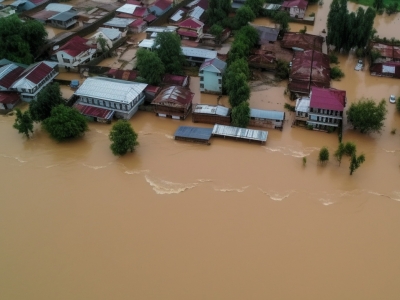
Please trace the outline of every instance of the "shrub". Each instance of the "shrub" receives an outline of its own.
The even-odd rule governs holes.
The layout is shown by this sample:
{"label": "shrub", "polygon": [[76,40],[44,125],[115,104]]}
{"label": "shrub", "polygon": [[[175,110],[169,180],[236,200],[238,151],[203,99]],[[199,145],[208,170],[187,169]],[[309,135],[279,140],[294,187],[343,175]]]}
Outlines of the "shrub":
{"label": "shrub", "polygon": [[319,153],[319,162],[322,164],[326,164],[326,163],[329,159],[329,150],[325,147],[321,148],[321,149]]}
{"label": "shrub", "polygon": [[296,111],[295,110],[295,106],[293,106],[287,103],[285,103],[284,106],[284,108],[292,112]]}
{"label": "shrub", "polygon": [[335,80],[339,80],[344,77],[345,74],[343,73],[339,67],[336,66],[332,68],[331,67],[330,74],[331,79]]}
{"label": "shrub", "polygon": [[400,97],[398,97],[396,103],[396,108],[399,113],[400,111]]}
{"label": "shrub", "polygon": [[393,135],[396,134],[396,129],[395,128],[391,130],[391,134]]}
{"label": "shrub", "polygon": [[289,78],[289,71],[290,73],[289,63],[283,60],[278,59],[277,63],[276,72],[276,77],[282,80]]}
{"label": "shrub", "polygon": [[334,53],[330,53],[329,56],[329,60],[331,64],[339,64],[338,58]]}

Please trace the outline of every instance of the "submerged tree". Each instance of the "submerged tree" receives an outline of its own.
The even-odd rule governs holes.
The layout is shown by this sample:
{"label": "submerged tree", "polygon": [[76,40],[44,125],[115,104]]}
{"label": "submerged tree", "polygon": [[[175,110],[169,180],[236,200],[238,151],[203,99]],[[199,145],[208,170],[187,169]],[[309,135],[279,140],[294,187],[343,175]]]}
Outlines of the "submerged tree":
{"label": "submerged tree", "polygon": [[140,76],[144,78],[148,84],[157,86],[161,81],[164,73],[164,66],[161,60],[155,52],[152,52],[145,49],[139,49],[137,52],[137,68],[140,74]]}
{"label": "submerged tree", "polygon": [[235,20],[235,28],[239,29],[255,19],[257,17],[256,16],[250,7],[249,7],[245,5],[241,7],[236,11]]}
{"label": "submerged tree", "polygon": [[280,25],[280,31],[282,32],[286,32],[290,30],[289,26],[289,22],[290,18],[287,12],[283,11],[280,11],[276,13],[273,18],[274,22]]}
{"label": "submerged tree", "polygon": [[237,106],[232,109],[232,123],[233,125],[238,127],[245,128],[248,126],[250,119],[250,109],[249,104],[246,100]]}
{"label": "submerged tree", "polygon": [[352,175],[354,171],[358,169],[363,162],[365,161],[365,157],[364,154],[361,154],[361,155],[357,157],[355,153],[351,156],[350,169],[350,175]]}
{"label": "submerged tree", "polygon": [[348,142],[345,144],[341,142],[341,144],[340,142],[336,151],[335,150],[334,156],[338,161],[340,167],[341,161],[343,156],[348,156],[350,157],[356,154],[356,146],[354,143],[350,142]]}
{"label": "submerged tree", "polygon": [[113,126],[109,134],[109,138],[112,143],[110,147],[114,155],[121,156],[125,154],[129,151],[132,152],[139,143],[137,141],[138,135],[133,129],[128,121],[124,120],[118,120]]}
{"label": "submerged tree", "polygon": [[70,139],[82,136],[88,129],[87,120],[79,111],[75,109],[68,106],[62,105],[58,105],[51,110],[51,115],[43,121],[43,125],[46,131],[48,131],[51,137],[60,142]]}
{"label": "submerged tree", "polygon": [[59,84],[57,83],[52,83],[43,88],[39,93],[36,100],[32,100],[29,107],[29,110],[32,120],[36,122],[40,122],[44,120],[50,116],[53,108],[61,104],[64,104],[65,102],[62,97]]}
{"label": "submerged tree", "polygon": [[162,32],[157,35],[154,45],[154,49],[164,65],[165,71],[166,73],[177,74],[183,74],[183,66],[185,62],[181,47],[181,41],[179,37],[180,36],[173,32]]}
{"label": "submerged tree", "polygon": [[320,149],[319,156],[319,161],[322,165],[327,163],[326,162],[329,160],[329,150],[325,147],[324,147]]}
{"label": "submerged tree", "polygon": [[30,136],[30,133],[33,133],[33,122],[30,116],[30,115],[29,111],[25,111],[23,114],[19,108],[16,108],[16,117],[15,122],[13,125],[14,128],[18,130],[19,133],[25,134],[25,135],[29,140]]}
{"label": "submerged tree", "polygon": [[250,88],[247,82],[247,79],[245,74],[241,73],[231,73],[232,74],[228,76],[230,77],[226,77],[226,88],[228,92],[229,100],[229,102],[232,108],[236,107],[237,106],[241,103],[247,101],[250,97]]}

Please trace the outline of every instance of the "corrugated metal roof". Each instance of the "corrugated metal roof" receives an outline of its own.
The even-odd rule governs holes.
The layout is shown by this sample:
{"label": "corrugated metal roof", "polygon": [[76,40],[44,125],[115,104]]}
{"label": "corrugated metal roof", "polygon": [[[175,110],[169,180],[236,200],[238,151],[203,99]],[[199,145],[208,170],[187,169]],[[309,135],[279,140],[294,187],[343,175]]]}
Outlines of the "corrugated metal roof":
{"label": "corrugated metal roof", "polygon": [[10,64],[6,65],[5,65],[0,68],[0,86],[6,89],[10,88],[14,82],[18,79],[20,75],[25,69],[13,63]]}
{"label": "corrugated metal roof", "polygon": [[21,74],[19,78],[12,86],[12,88],[32,89],[41,81],[57,66],[58,62],[42,61],[44,62],[39,62],[29,67],[23,72]]}
{"label": "corrugated metal roof", "polygon": [[138,5],[130,4],[124,4],[124,5],[117,9],[116,12],[126,13],[127,14],[133,14],[133,13],[137,7],[139,7]]}
{"label": "corrugated metal roof", "polygon": [[84,82],[75,93],[76,95],[81,96],[90,97],[112,101],[116,102],[129,103],[133,101],[139,94],[143,92],[147,85],[148,84],[127,81],[107,78],[97,77],[92,78],[87,78]]}
{"label": "corrugated metal roof", "polygon": [[156,33],[163,32],[174,32],[179,28],[175,26],[154,26],[152,27],[148,27],[146,30],[146,32],[158,32]]}
{"label": "corrugated metal roof", "polygon": [[151,39],[146,39],[142,40],[139,44],[138,47],[143,48],[152,48],[154,45],[155,41]]}
{"label": "corrugated metal roof", "polygon": [[282,7],[286,8],[297,7],[304,10],[305,9],[306,9],[308,5],[308,1],[304,0],[292,0],[288,1],[284,1],[282,4]]}
{"label": "corrugated metal roof", "polygon": [[152,6],[160,8],[161,10],[165,10],[172,5],[172,1],[166,0],[156,0],[156,2],[154,2]]}
{"label": "corrugated metal roof", "polygon": [[174,135],[175,137],[190,138],[200,140],[204,140],[208,141],[211,138],[213,130],[212,128],[205,128],[186,126],[180,126],[176,131]]}
{"label": "corrugated metal roof", "polygon": [[31,18],[38,20],[42,20],[45,21],[49,19],[51,17],[60,13],[56,11],[51,11],[43,10],[31,15]]}
{"label": "corrugated metal roof", "polygon": [[143,19],[147,22],[151,22],[157,18],[155,15],[151,14],[148,15]]}
{"label": "corrugated metal roof", "polygon": [[327,89],[316,87],[312,87],[310,95],[311,100],[310,103],[310,107],[314,108],[334,110],[337,111],[343,111],[345,106],[346,100],[346,91],[331,88]]}
{"label": "corrugated metal roof", "polygon": [[200,20],[200,19],[202,15],[205,11],[204,9],[198,6],[196,7],[188,14],[192,17],[196,19]]}
{"label": "corrugated metal roof", "polygon": [[284,119],[285,113],[281,111],[262,110],[258,109],[250,109],[250,114],[251,118],[268,119],[272,120],[276,120],[283,121]]}
{"label": "corrugated metal roof", "polygon": [[51,3],[46,6],[45,10],[50,11],[65,12],[71,10],[73,7],[70,5],[55,3]]}
{"label": "corrugated metal roof", "polygon": [[130,18],[114,18],[108,21],[109,22],[104,23],[105,26],[118,27],[126,27],[130,24],[136,20],[134,18],[128,19]]}
{"label": "corrugated metal roof", "polygon": [[98,27],[98,31],[102,33],[111,40],[114,40],[120,37],[121,36],[121,32],[117,29],[109,28],[100,27],[99,29]]}
{"label": "corrugated metal roof", "polygon": [[178,10],[170,19],[175,22],[176,22],[182,19],[183,18],[183,14],[186,12],[182,10]]}
{"label": "corrugated metal roof", "polygon": [[236,138],[259,141],[262,142],[266,142],[268,134],[268,132],[266,131],[249,129],[230,126],[228,126],[216,124],[213,129],[212,133],[213,135],[226,136]]}
{"label": "corrugated metal roof", "polygon": [[204,26],[204,23],[195,18],[191,17],[184,20],[177,25],[180,27],[193,29],[197,29],[200,28]]}
{"label": "corrugated metal roof", "polygon": [[176,86],[171,86],[162,90],[158,96],[152,101],[152,104],[160,105],[175,106],[183,107],[187,105],[192,102],[194,95],[191,91],[185,88]]}
{"label": "corrugated metal roof", "polygon": [[213,58],[217,57],[217,52],[212,50],[208,50],[199,48],[185,47],[182,46],[181,48],[184,55],[188,57],[195,57],[208,59],[206,58]]}
{"label": "corrugated metal roof", "polygon": [[115,111],[102,108],[86,105],[79,103],[77,103],[72,106],[76,109],[82,114],[86,116],[92,117],[96,117],[106,119],[108,120],[112,118],[114,114],[114,112]]}
{"label": "corrugated metal roof", "polygon": [[84,52],[92,48],[96,48],[96,44],[92,47],[87,44],[88,40],[79,36],[76,36],[71,39],[65,44],[55,51],[55,53],[62,51],[63,51],[73,57],[75,57],[83,52]]}
{"label": "corrugated metal roof", "polygon": [[68,11],[66,12],[62,12],[49,18],[49,20],[66,21],[71,19],[75,17],[78,14],[74,11]]}
{"label": "corrugated metal roof", "polygon": [[215,59],[206,59],[200,67],[200,71],[207,67],[211,65],[213,66],[222,73],[225,71],[227,64],[227,63],[217,58],[213,58]]}
{"label": "corrugated metal roof", "polygon": [[188,85],[189,81],[189,76],[171,75],[173,74],[165,74],[163,78],[163,83],[169,85],[175,85],[184,87]]}
{"label": "corrugated metal roof", "polygon": [[310,102],[310,98],[308,97],[302,97],[296,100],[296,105],[295,110],[299,112],[303,112],[307,113],[309,112]]}
{"label": "corrugated metal roof", "polygon": [[20,97],[18,93],[10,92],[0,92],[0,103],[5,104],[14,104],[20,101]]}
{"label": "corrugated metal roof", "polygon": [[226,107],[218,105],[217,106],[202,104],[197,104],[194,109],[193,112],[193,113],[204,114],[216,115],[223,116],[229,116],[230,109]]}

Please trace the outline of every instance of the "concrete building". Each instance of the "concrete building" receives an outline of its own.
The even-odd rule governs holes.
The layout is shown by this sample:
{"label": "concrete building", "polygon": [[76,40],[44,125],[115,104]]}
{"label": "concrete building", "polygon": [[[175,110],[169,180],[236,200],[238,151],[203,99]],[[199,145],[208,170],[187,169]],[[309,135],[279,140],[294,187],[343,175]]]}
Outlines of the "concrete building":
{"label": "concrete building", "polygon": [[200,91],[205,93],[220,94],[222,93],[222,77],[225,71],[227,66],[226,62],[223,61],[217,58],[209,59],[204,61],[199,70],[200,82]]}

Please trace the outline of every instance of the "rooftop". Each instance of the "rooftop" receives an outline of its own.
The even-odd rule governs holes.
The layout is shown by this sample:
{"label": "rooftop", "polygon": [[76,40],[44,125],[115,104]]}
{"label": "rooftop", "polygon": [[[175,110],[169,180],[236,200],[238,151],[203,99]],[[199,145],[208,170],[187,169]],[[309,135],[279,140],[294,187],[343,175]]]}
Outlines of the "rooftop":
{"label": "rooftop", "polygon": [[277,28],[272,27],[262,26],[251,24],[257,31],[259,35],[259,44],[267,44],[270,42],[274,42],[276,41],[279,34],[279,29]]}
{"label": "rooftop", "polygon": [[281,42],[281,46],[284,48],[298,48],[304,50],[314,50],[322,52],[322,45],[324,41],[324,37],[305,33],[286,32]]}
{"label": "rooftop", "polygon": [[220,125],[216,124],[213,129],[212,134],[225,137],[225,136],[230,137],[244,139],[249,140],[253,140],[262,142],[266,142],[268,134],[268,132],[266,131],[249,129],[230,126]]}
{"label": "rooftop", "polygon": [[164,10],[168,8],[172,3],[172,1],[166,0],[156,0],[158,1],[154,2],[152,6],[154,6],[160,8],[162,10]]}
{"label": "rooftop", "polygon": [[251,108],[250,110],[250,114],[251,118],[255,118],[266,119],[276,120],[283,121],[285,118],[285,114],[283,111],[279,111],[265,110],[255,109]]}
{"label": "rooftop", "polygon": [[194,93],[193,93],[189,90],[185,88],[176,86],[171,86],[162,90],[158,96],[152,101],[152,104],[157,104],[175,106],[185,106],[190,103],[191,103],[194,96]]}
{"label": "rooftop", "polygon": [[312,87],[310,95],[310,107],[314,108],[334,110],[337,111],[343,111],[346,104],[346,91],[330,88],[326,88]]}
{"label": "rooftop", "polygon": [[50,74],[57,65],[57,62],[43,61],[34,64],[30,66],[21,73],[19,79],[12,84],[12,88],[19,88],[32,89],[48,75]]}
{"label": "rooftop", "polygon": [[13,63],[6,65],[0,67],[0,87],[2,87],[6,89],[9,89],[15,81],[16,80],[18,79],[20,75],[25,69]]}
{"label": "rooftop", "polygon": [[216,115],[223,116],[229,116],[230,109],[226,107],[218,105],[214,106],[215,105],[197,104],[194,109],[193,112],[193,113],[204,114]]}
{"label": "rooftop", "polygon": [[71,39],[65,44],[56,50],[55,53],[62,51],[73,57],[75,57],[84,52],[92,48],[96,48],[97,46],[96,45],[92,46],[87,45],[88,41],[88,40],[78,36],[75,36]]}
{"label": "rooftop", "polygon": [[188,18],[179,23],[178,26],[181,27],[185,28],[194,29],[202,28],[204,25],[204,23],[195,18],[191,17],[189,18]]}
{"label": "rooftop", "polygon": [[214,58],[210,59],[206,59],[202,64],[199,69],[200,71],[204,69],[209,66],[213,66],[216,70],[217,71],[222,73],[223,72],[224,72],[227,66],[227,63],[217,58]]}
{"label": "rooftop", "polygon": [[74,8],[70,5],[55,3],[51,3],[46,6],[45,10],[49,11],[64,12],[68,11]]}
{"label": "rooftop", "polygon": [[282,7],[288,8],[293,7],[297,7],[301,9],[306,9],[308,5],[308,1],[304,0],[288,0],[290,1],[285,1],[282,3]]}
{"label": "rooftop", "polygon": [[124,5],[120,7],[115,11],[118,12],[129,14],[133,14],[136,8],[141,6],[131,4],[124,4]]}
{"label": "rooftop", "polygon": [[114,18],[104,23],[105,26],[118,27],[126,27],[134,21],[136,20],[133,17],[132,19],[126,18]]}
{"label": "rooftop", "polygon": [[182,46],[181,48],[184,55],[188,57],[192,57],[205,58],[205,59],[210,58],[215,58],[217,57],[217,53],[216,51],[198,48],[186,47]]}

